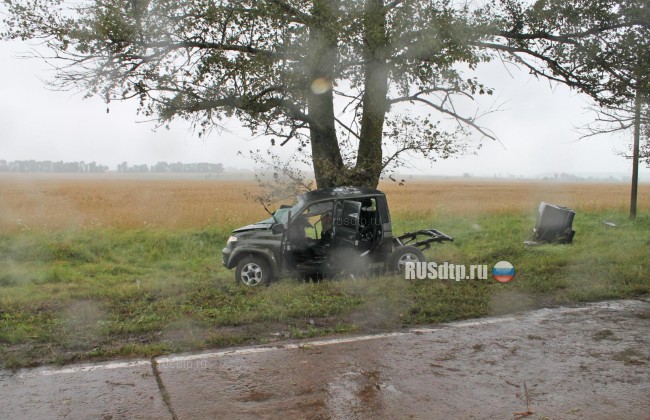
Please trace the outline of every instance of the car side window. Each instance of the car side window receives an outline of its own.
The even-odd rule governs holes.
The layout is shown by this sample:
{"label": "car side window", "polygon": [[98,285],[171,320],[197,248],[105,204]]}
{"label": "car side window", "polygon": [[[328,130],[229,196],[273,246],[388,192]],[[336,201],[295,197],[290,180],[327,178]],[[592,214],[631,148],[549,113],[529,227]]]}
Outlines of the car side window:
{"label": "car side window", "polygon": [[357,230],[359,223],[360,215],[361,203],[357,201],[344,201],[338,205],[334,225],[339,226],[343,228],[353,230]]}
{"label": "car side window", "polygon": [[303,237],[315,240],[323,239],[323,235],[329,235],[332,227],[332,216],[334,204],[334,201],[326,201],[312,204],[299,216],[304,233]]}

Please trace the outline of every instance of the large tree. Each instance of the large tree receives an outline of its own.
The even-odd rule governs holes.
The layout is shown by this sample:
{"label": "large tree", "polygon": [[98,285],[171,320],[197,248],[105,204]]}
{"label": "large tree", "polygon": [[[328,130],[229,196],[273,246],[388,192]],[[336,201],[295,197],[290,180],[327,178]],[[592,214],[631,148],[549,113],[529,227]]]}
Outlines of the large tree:
{"label": "large tree", "polygon": [[[629,78],[625,70],[629,63],[627,44],[631,28],[647,28],[647,8],[642,0],[618,2],[599,0],[521,2],[505,0],[474,7],[449,0],[161,0],[99,0],[67,3],[63,0],[3,0],[8,10],[4,37],[40,40],[52,51],[59,70],[56,84],[63,88],[73,87],[111,100],[138,99],[142,113],[160,118],[163,123],[178,117],[191,120],[206,131],[233,115],[253,130],[281,139],[281,143],[309,149],[318,187],[346,184],[376,186],[383,171],[410,150],[431,157],[446,157],[461,150],[467,127],[485,137],[494,138],[470,116],[461,116],[454,104],[454,98],[471,98],[477,94],[492,92],[470,73],[482,62],[498,57],[516,60],[534,74],[564,83],[608,103],[628,93]],[[432,115],[424,117],[404,111],[403,103],[428,106]],[[457,120],[461,131],[446,129],[439,121],[446,116]]]}

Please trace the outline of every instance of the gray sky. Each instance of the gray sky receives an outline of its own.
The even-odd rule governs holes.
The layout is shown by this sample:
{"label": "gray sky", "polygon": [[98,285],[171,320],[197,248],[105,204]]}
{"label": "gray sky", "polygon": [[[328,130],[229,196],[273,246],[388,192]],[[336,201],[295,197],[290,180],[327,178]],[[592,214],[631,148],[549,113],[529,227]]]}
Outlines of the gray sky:
{"label": "gray sky", "polygon": [[[112,103],[108,115],[104,103],[96,98],[83,100],[81,93],[49,91],[41,80],[54,76],[43,61],[15,58],[28,49],[25,44],[17,42],[0,43],[0,59],[4,64],[0,69],[0,160],[34,160],[94,161],[114,167],[121,162],[154,164],[159,161],[177,162],[220,162],[228,167],[253,168],[252,162],[236,152],[267,146],[268,139],[254,138],[234,121],[228,125],[230,132],[213,133],[203,140],[191,132],[187,123],[180,121],[173,122],[170,131],[162,128],[154,132],[155,124],[135,114],[136,103]],[[461,175],[465,173],[486,176],[511,174],[529,176],[564,172],[585,174],[600,173],[631,174],[631,162],[617,155],[613,149],[625,149],[624,138],[602,136],[579,141],[575,127],[585,124],[593,115],[586,111],[587,99],[560,86],[553,90],[546,81],[539,81],[516,69],[511,69],[512,77],[508,76],[501,63],[493,63],[481,69],[478,77],[496,90],[494,98],[485,98],[487,104],[497,100],[503,110],[486,116],[481,123],[497,134],[502,144],[486,141],[477,156],[468,156],[432,163],[419,158],[408,172],[425,175]],[[650,176],[650,170],[642,168],[642,176]]]}

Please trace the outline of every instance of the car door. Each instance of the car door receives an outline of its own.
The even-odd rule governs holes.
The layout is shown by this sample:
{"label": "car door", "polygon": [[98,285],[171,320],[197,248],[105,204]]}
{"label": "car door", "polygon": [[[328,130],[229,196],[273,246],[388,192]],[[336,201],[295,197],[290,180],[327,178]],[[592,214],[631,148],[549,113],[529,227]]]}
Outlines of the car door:
{"label": "car door", "polygon": [[357,201],[346,201],[339,201],[336,206],[334,220],[333,247],[338,248],[356,247],[358,244],[359,223],[360,219],[361,203]]}
{"label": "car door", "polygon": [[[324,225],[324,219],[331,221],[332,217],[334,202],[333,200],[314,202],[303,209],[301,213],[292,215],[288,223],[283,247],[285,260],[290,267],[303,263],[312,264],[317,264],[325,258],[327,253],[327,248],[330,244],[331,232],[331,225]],[[327,239],[322,236],[327,233]],[[329,232],[323,232],[326,228]]]}

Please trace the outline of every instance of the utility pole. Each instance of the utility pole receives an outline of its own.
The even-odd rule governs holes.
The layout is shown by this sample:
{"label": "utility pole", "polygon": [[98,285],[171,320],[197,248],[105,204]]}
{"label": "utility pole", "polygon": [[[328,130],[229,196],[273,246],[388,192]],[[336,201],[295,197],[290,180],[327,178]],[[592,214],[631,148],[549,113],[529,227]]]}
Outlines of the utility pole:
{"label": "utility pole", "polygon": [[631,191],[630,212],[629,216],[632,220],[636,219],[637,207],[638,183],[639,152],[640,138],[641,103],[641,90],[638,86],[636,90],[635,101],[634,131],[633,154],[632,182]]}

